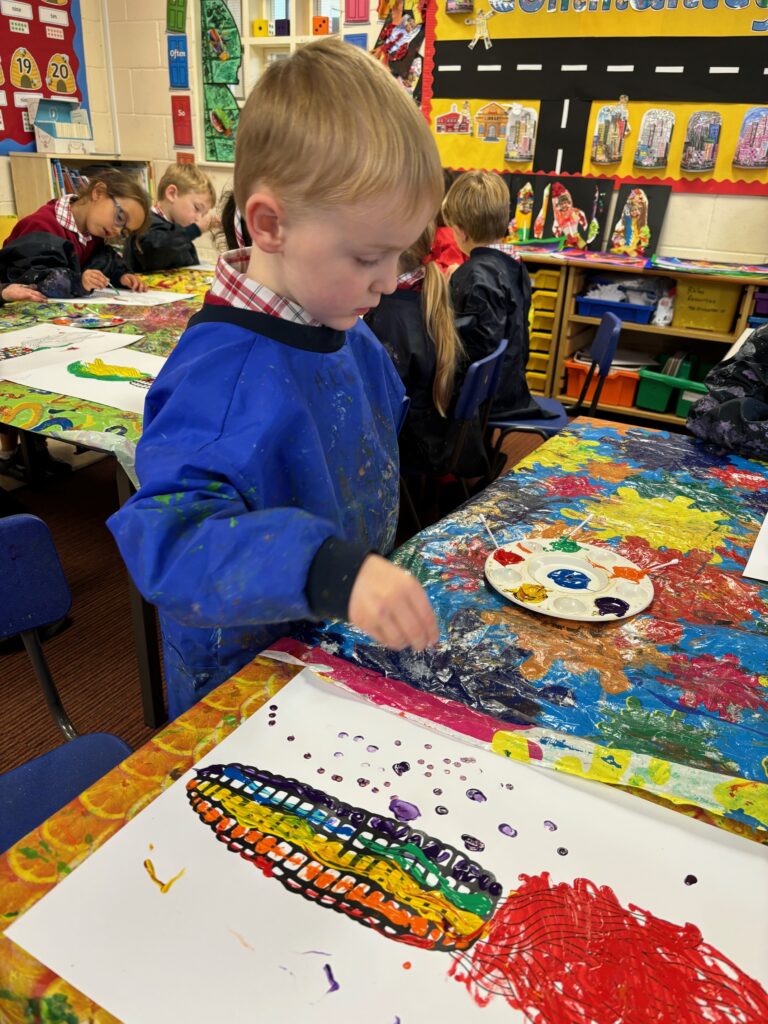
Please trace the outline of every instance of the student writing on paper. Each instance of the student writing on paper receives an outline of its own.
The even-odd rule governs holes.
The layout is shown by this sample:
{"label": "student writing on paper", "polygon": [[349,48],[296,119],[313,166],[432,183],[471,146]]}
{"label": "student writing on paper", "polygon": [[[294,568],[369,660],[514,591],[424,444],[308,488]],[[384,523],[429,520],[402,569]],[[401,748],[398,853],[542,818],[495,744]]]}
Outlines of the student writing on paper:
{"label": "student writing on paper", "polygon": [[131,269],[143,272],[151,272],[197,265],[200,261],[193,241],[215,224],[217,218],[211,211],[216,201],[216,192],[210,177],[195,165],[183,165],[174,163],[167,168],[158,185],[158,201],[152,208],[149,228],[140,238],[132,237],[126,248],[126,260]]}
{"label": "student writing on paper", "polygon": [[95,174],[76,194],[49,201],[36,212],[20,219],[15,225],[0,251],[0,282],[30,285],[49,298],[86,297],[91,291],[108,286],[128,288],[133,291],[144,291],[147,287],[127,266],[117,251],[107,243],[109,239],[141,234],[149,224],[149,199],[137,180],[121,171],[108,168]]}
{"label": "student writing on paper", "polygon": [[328,37],[301,48],[287,60],[270,64],[247,99],[238,127],[233,188],[253,245],[220,256],[211,290],[148,393],[136,465],[141,488],[108,522],[138,588],[161,612],[170,715],[176,715],[232,675],[275,638],[295,630],[297,620],[341,616],[389,647],[422,649],[438,640],[437,624],[425,592],[414,577],[382,557],[394,544],[399,492],[397,435],[405,391],[386,351],[360,318],[396,286],[399,255],[413,244],[435,213],[444,191],[438,153],[426,123],[409,96],[385,69],[353,46]]}

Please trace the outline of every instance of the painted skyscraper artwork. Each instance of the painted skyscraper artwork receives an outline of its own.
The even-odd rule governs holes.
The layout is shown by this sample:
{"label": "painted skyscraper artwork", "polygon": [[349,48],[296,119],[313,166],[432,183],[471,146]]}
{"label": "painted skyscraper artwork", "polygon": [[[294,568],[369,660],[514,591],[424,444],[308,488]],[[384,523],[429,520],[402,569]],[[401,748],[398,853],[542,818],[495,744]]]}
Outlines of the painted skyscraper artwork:
{"label": "painted skyscraper artwork", "polygon": [[675,124],[675,115],[672,110],[655,108],[647,111],[643,116],[633,161],[634,167],[653,169],[661,169],[667,167],[671,139]]}
{"label": "painted skyscraper artwork", "polygon": [[698,111],[689,118],[681,162],[681,169],[685,171],[699,172],[714,170],[716,163],[722,122],[721,115],[714,111]]}
{"label": "painted skyscraper artwork", "polygon": [[749,168],[768,168],[768,107],[757,107],[749,110],[745,116],[740,133],[735,152],[733,162],[734,167]]}

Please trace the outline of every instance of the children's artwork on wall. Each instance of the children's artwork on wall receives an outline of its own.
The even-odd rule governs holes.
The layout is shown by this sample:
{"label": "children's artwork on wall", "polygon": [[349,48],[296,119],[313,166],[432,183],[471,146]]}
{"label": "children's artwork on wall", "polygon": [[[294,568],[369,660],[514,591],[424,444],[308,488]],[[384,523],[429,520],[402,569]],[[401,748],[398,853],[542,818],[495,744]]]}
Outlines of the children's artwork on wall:
{"label": "children's artwork on wall", "polygon": [[454,134],[471,136],[473,132],[473,125],[469,102],[464,100],[460,111],[457,103],[451,104],[450,111],[435,117],[435,133],[440,134]]}
{"label": "children's artwork on wall", "polygon": [[635,167],[646,169],[664,169],[667,165],[671,140],[675,124],[675,115],[672,110],[656,108],[651,108],[643,114],[639,135],[633,162]]}
{"label": "children's artwork on wall", "polygon": [[204,119],[203,126],[205,145],[205,160],[219,162],[234,162],[235,137],[240,110],[228,86],[205,84],[203,88],[204,110]]}
{"label": "children's artwork on wall", "polygon": [[671,186],[661,185],[646,185],[640,186],[623,185],[619,191],[616,208],[619,215],[611,236],[609,249],[611,253],[647,257],[651,256],[656,250],[671,190]]}
{"label": "children's artwork on wall", "polygon": [[474,9],[474,0],[446,0],[445,5],[445,10],[447,14],[472,13]]}
{"label": "children's artwork on wall", "polygon": [[6,374],[6,379],[56,394],[72,396],[130,412],[142,413],[146,392],[164,364],[165,359],[129,348],[117,348],[103,355],[71,360]]}
{"label": "children's artwork on wall", "polygon": [[[426,0],[386,0],[380,7],[380,14],[383,7],[386,11],[384,23],[375,42],[372,52],[408,90],[418,100],[416,89],[419,83],[423,64],[423,54],[422,50],[425,31],[424,19]],[[422,57],[417,70],[418,76],[412,73],[412,66],[418,57]]]}
{"label": "children's artwork on wall", "polygon": [[514,215],[509,226],[509,233],[513,242],[528,242],[531,238],[531,229],[534,201],[534,191],[530,181],[526,181],[524,185],[517,192]]}
{"label": "children's artwork on wall", "polygon": [[496,102],[492,102],[482,105],[475,114],[476,132],[477,137],[487,142],[498,142],[506,137],[508,110],[506,106]]}
{"label": "children's artwork on wall", "polygon": [[721,114],[716,111],[697,111],[689,118],[680,166],[682,171],[697,172],[712,170],[715,166],[717,158],[722,122]]}
{"label": "children's artwork on wall", "polygon": [[768,168],[768,107],[757,107],[749,110],[745,116],[735,151],[733,162],[734,167],[749,168]]}
{"label": "children's artwork on wall", "polygon": [[474,35],[471,41],[468,45],[470,50],[474,49],[478,42],[482,42],[486,50],[492,48],[492,41],[490,37],[488,26],[488,21],[495,16],[497,12],[492,9],[488,11],[479,8],[475,13],[473,18],[469,18],[465,19],[465,25],[474,26]]}
{"label": "children's artwork on wall", "polygon": [[506,141],[504,159],[508,162],[530,162],[533,158],[535,146],[537,117],[536,112],[533,108],[515,103],[509,108],[506,129]]}
{"label": "children's artwork on wall", "polygon": [[566,247],[583,248],[591,247],[598,248],[604,233],[608,204],[613,186],[611,180],[568,177],[554,180],[545,176],[534,176],[532,180],[535,194],[534,208],[535,212],[533,236],[536,240],[561,239]]}
{"label": "children's artwork on wall", "polygon": [[67,0],[63,3],[11,2],[4,1],[0,7],[0,155],[35,149],[34,130],[28,109],[30,101],[57,96],[78,100],[83,110],[88,111],[88,96],[83,45],[83,34],[80,0]]}
{"label": "children's artwork on wall", "polygon": [[592,145],[592,162],[596,164],[612,164],[619,163],[622,158],[625,139],[631,134],[626,96],[621,96],[618,103],[601,107],[598,113],[596,128]]}
{"label": "children's artwork on wall", "polygon": [[201,50],[205,83],[234,85],[239,81],[242,53],[242,46],[238,27],[228,7],[223,0],[201,0]]}
{"label": "children's artwork on wall", "polygon": [[[761,847],[613,789],[531,769],[368,703],[304,670],[8,928],[12,940],[120,1020],[157,1024],[180,1020],[193,1024],[239,1019],[250,1005],[259,1020],[335,1024],[341,1021],[440,1021],[446,1024],[615,1021],[758,1022],[768,1015],[764,950],[768,904]],[[108,801],[107,781],[89,791],[95,807]],[[72,928],[75,919],[88,920],[88,928]]]}

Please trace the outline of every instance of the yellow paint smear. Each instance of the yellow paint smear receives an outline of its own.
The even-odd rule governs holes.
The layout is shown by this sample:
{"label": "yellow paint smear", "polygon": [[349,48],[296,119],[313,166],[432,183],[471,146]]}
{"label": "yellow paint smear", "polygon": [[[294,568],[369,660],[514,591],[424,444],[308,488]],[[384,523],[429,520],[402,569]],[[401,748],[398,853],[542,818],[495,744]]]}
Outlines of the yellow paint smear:
{"label": "yellow paint smear", "polygon": [[167,893],[175,882],[186,872],[184,867],[174,876],[168,881],[164,883],[157,878],[153,863],[150,859],[146,859],[143,865],[152,881],[156,884],[162,893]]}
{"label": "yellow paint smear", "polygon": [[438,891],[423,889],[398,866],[373,854],[360,854],[351,849],[344,850],[341,842],[330,840],[315,832],[311,826],[297,816],[258,804],[213,782],[203,781],[198,786],[198,791],[217,801],[225,812],[243,826],[276,836],[299,848],[314,860],[328,868],[354,873],[355,878],[368,878],[402,904],[412,908],[419,916],[443,926],[448,922],[453,930],[460,935],[469,935],[482,928],[484,923],[480,917],[467,911],[461,911]]}

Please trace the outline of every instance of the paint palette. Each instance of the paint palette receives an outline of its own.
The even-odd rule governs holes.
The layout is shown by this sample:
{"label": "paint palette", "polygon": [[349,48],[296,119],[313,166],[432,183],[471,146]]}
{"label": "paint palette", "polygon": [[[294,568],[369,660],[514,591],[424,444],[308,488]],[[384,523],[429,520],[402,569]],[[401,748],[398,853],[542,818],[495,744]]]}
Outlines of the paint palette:
{"label": "paint palette", "polygon": [[554,617],[587,622],[600,622],[626,618],[645,609],[653,601],[654,589],[646,571],[609,549],[575,541],[567,537],[552,538],[526,538],[496,549],[486,560],[485,571],[489,583],[507,599],[530,610]]}

